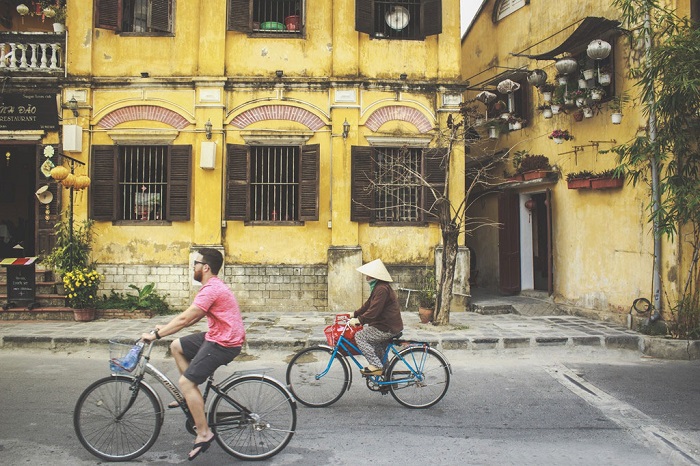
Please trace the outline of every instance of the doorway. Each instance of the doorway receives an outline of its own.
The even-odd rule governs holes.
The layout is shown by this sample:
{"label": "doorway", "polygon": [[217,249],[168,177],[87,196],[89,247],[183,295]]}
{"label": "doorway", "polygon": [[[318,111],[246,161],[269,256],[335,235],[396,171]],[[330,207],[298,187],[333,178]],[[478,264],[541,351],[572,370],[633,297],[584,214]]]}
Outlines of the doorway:
{"label": "doorway", "polygon": [[549,191],[544,192],[520,194],[521,215],[520,220],[521,266],[521,289],[545,291],[552,293],[552,258],[550,198]]}
{"label": "doorway", "polygon": [[34,195],[36,188],[36,145],[12,145],[0,144],[0,257],[19,257],[35,255],[35,245],[36,199]]}

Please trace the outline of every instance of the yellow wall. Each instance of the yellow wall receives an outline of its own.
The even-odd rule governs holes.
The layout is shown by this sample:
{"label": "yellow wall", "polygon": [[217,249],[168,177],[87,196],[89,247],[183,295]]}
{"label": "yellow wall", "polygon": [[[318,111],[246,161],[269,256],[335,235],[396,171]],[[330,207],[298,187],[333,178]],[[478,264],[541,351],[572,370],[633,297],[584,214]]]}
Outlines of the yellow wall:
{"label": "yellow wall", "polygon": [[[599,152],[631,140],[647,122],[636,104],[625,107],[622,125],[612,125],[606,103],[602,105],[599,114],[577,123],[570,114],[560,114],[547,121],[533,108],[543,103],[540,93],[532,88],[532,120],[526,128],[500,137],[497,144],[500,149],[527,150],[532,154],[544,154],[562,175],[553,189],[553,215],[554,295],[556,299],[580,306],[605,311],[627,312],[633,300],[638,297],[650,298],[653,258],[653,241],[647,207],[651,193],[645,182],[635,187],[627,182],[621,190],[567,190],[565,174],[585,170],[599,172],[617,166],[616,155]],[[539,61],[513,56],[511,52],[533,54],[543,53],[562,43],[576,28],[565,28],[590,15],[619,20],[619,14],[606,1],[568,2],[560,8],[553,8],[545,2],[533,2],[494,24],[491,18],[494,2],[491,0],[477,19],[462,44],[462,72],[465,77],[473,77],[472,82],[482,81],[509,68],[545,69],[552,83],[556,74],[553,61]],[[483,285],[495,288],[498,284],[498,237],[496,230],[479,232],[467,239],[467,244],[476,248]],[[622,36],[611,41],[615,62],[615,93],[625,91],[633,98],[636,94],[631,81],[627,78],[626,43]],[[663,263],[664,291],[673,295],[676,288],[675,277],[668,274],[677,260],[676,247],[664,238]],[[488,215],[497,220],[497,197],[492,195],[486,203],[482,203],[473,211],[473,215]],[[568,129],[576,138],[557,146],[547,136],[555,129]],[[576,153],[572,152],[576,146],[584,146]],[[476,89],[469,95],[473,96],[480,90]],[[482,40],[491,36],[496,40]]]}

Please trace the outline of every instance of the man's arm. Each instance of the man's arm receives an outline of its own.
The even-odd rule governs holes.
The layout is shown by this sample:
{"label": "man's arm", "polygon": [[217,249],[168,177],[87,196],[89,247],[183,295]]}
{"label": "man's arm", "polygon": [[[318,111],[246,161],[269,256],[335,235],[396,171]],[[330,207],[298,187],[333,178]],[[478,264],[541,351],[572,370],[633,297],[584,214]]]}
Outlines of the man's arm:
{"label": "man's arm", "polygon": [[[156,327],[158,331],[158,336],[161,337],[174,334],[184,328],[192,325],[200,320],[206,315],[204,311],[195,305],[190,305],[190,307],[176,316],[169,322],[165,325]],[[157,337],[153,334],[149,333],[144,333],[141,338],[147,341],[151,341]]]}

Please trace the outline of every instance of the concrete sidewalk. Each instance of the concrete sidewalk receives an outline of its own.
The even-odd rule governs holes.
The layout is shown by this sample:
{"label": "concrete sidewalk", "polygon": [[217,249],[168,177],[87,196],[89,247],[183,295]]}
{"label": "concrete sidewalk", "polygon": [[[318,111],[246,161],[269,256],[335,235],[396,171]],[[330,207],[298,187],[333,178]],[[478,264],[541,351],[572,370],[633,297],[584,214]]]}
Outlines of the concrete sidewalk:
{"label": "concrete sidewalk", "polygon": [[[449,327],[438,327],[428,324],[421,324],[416,312],[403,312],[404,338],[430,342],[443,350],[462,350],[523,351],[536,348],[545,348],[575,350],[579,348],[623,349],[639,352],[649,356],[670,359],[700,359],[700,347],[694,342],[671,341],[656,337],[648,337],[618,325],[574,316],[527,316],[515,314],[487,315],[471,312],[452,312]],[[169,320],[171,316],[161,316],[150,319],[110,320],[100,319],[90,322],[52,321],[0,321],[0,349],[31,348],[58,351],[74,351],[101,346],[107,348],[109,339],[116,336],[137,337],[142,333]],[[325,342],[324,328],[333,321],[334,315],[316,312],[301,314],[265,313],[243,313],[248,336],[245,350],[261,350],[270,349],[292,351],[308,346]],[[207,326],[201,322],[184,331],[203,331]],[[157,344],[166,346],[172,337],[166,337]]]}

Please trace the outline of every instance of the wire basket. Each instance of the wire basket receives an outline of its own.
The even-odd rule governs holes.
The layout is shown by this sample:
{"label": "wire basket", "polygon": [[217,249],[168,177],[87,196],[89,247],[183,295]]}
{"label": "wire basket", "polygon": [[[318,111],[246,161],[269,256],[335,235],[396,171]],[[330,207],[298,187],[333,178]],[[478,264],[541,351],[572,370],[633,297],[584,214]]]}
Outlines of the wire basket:
{"label": "wire basket", "polygon": [[118,373],[127,373],[132,371],[137,365],[143,348],[143,344],[134,344],[134,340],[127,337],[115,337],[109,340],[109,363],[110,371]]}

